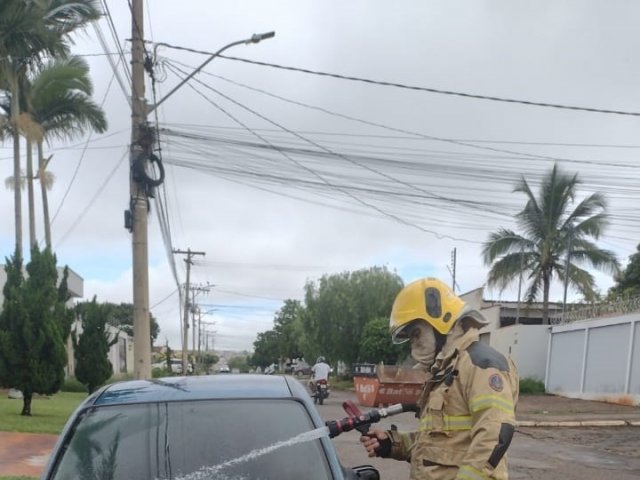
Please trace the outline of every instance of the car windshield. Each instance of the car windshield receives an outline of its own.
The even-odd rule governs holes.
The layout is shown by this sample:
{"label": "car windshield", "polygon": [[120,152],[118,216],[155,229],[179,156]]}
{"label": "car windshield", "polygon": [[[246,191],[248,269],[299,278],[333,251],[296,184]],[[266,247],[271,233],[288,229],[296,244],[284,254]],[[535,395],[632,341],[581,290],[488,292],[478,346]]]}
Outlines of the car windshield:
{"label": "car windshield", "polygon": [[314,429],[311,419],[304,406],[295,400],[237,400],[233,399],[122,405],[95,407],[85,412],[76,424],[72,437],[58,465],[53,478],[58,479],[117,480],[121,479],[240,480],[291,478],[296,479],[327,479],[332,478],[321,442],[317,439],[283,447],[252,459],[231,464],[219,470],[211,468],[254,451]]}

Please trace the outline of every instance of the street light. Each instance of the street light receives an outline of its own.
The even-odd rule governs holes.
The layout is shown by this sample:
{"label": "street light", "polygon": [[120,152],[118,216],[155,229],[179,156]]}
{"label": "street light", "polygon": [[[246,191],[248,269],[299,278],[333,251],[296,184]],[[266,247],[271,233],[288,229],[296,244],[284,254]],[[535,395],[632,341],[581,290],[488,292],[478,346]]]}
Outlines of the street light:
{"label": "street light", "polygon": [[[258,34],[253,34],[250,38],[233,42],[223,47],[213,54],[202,64],[176,86],[159,101],[154,105],[148,108],[147,113],[151,113],[177,90],[192,78],[214,59],[226,50],[236,45],[245,44],[258,43],[263,40],[269,39],[275,37],[275,31]],[[157,43],[154,48],[154,50],[161,45],[168,45],[161,43]]]}

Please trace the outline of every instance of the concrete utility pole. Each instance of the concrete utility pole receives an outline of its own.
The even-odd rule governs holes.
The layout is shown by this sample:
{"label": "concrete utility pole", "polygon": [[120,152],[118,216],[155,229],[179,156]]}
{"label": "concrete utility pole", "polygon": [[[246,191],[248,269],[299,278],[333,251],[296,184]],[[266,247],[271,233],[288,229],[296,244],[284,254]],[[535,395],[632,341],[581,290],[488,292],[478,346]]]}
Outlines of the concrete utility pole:
{"label": "concrete utility pole", "polygon": [[518,291],[517,305],[516,314],[515,324],[518,325],[520,317],[520,310],[521,294],[523,277],[524,259],[524,249],[521,249],[520,268],[519,276]]}
{"label": "concrete utility pole", "polygon": [[[143,0],[132,0],[132,54],[131,58],[132,70],[132,127],[130,153],[130,207],[126,223],[132,234],[133,300],[134,362],[134,375],[136,379],[151,379],[151,356],[150,333],[147,231],[148,200],[147,188],[140,179],[134,178],[134,164],[147,154],[149,145],[142,142],[142,133],[146,128],[146,116],[144,68],[143,9]],[[143,164],[142,169],[146,167],[146,160],[142,160]]]}
{"label": "concrete utility pole", "polygon": [[564,291],[563,298],[562,315],[561,319],[563,324],[565,322],[566,304],[567,300],[567,296],[569,277],[570,260],[573,240],[573,228],[571,225],[569,228],[568,247],[565,268],[565,272]]}
{"label": "concrete utility pole", "polygon": [[188,359],[188,339],[189,317],[190,303],[189,299],[190,287],[190,268],[193,263],[191,258],[196,255],[200,255],[204,256],[206,252],[196,252],[189,249],[186,251],[174,249],[173,254],[183,254],[188,256],[184,260],[186,264],[186,270],[185,297],[183,317],[182,346],[182,369],[183,375],[187,375]]}
{"label": "concrete utility pole", "polygon": [[452,287],[454,294],[456,290],[456,256],[457,252],[455,246],[454,248],[451,255],[452,263]]}
{"label": "concrete utility pole", "polygon": [[[147,106],[145,98],[145,60],[143,0],[129,0],[132,14],[132,52],[131,56],[132,76],[131,102],[132,106],[132,127],[130,153],[130,202],[129,209],[125,211],[125,226],[132,234],[133,303],[134,345],[134,374],[136,379],[151,379],[151,348],[150,341],[148,251],[148,199],[152,194],[152,190],[163,182],[164,172],[160,159],[153,155],[152,148],[158,133],[147,124],[147,115],[153,111],[222,52],[236,45],[257,43],[275,36],[274,32],[253,35],[247,39],[228,44],[213,54],[199,67],[154,105]],[[150,159],[161,172],[159,179],[150,178],[146,172]],[[183,372],[186,373],[186,353],[187,345],[183,337]],[[21,238],[21,227],[16,232],[16,242],[20,248]],[[20,202],[19,192],[16,188],[16,205]],[[185,330],[189,326],[185,321]],[[149,68],[153,68],[151,60]],[[184,301],[188,302],[188,294]],[[14,142],[17,148],[18,142]]]}

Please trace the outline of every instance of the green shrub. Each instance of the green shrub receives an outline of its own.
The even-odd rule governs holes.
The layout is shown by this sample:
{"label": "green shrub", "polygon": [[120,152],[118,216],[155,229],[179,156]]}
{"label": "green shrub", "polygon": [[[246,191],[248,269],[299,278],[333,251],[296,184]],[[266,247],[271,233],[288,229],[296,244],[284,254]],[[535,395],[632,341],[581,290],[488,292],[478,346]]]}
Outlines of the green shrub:
{"label": "green shrub", "polygon": [[79,382],[74,376],[70,378],[66,379],[62,386],[60,390],[63,392],[78,392],[87,393],[87,389],[86,386]]}
{"label": "green shrub", "polygon": [[525,378],[521,379],[520,378],[519,391],[522,394],[545,394],[545,389],[544,382],[536,378]]}
{"label": "green shrub", "polygon": [[152,369],[152,378],[158,378],[170,376],[165,368],[156,367]]}

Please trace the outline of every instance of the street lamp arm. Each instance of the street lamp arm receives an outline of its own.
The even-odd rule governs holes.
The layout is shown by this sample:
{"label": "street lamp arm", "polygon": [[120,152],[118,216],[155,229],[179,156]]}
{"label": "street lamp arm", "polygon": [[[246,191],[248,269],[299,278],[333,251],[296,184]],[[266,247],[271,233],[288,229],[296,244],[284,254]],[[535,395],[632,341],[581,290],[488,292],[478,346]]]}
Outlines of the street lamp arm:
{"label": "street lamp arm", "polygon": [[[168,98],[198,73],[215,58],[221,54],[226,50],[232,47],[242,44],[258,43],[263,40],[275,37],[275,31],[259,34],[253,34],[250,38],[233,42],[223,47],[213,54],[203,63],[177,85],[161,99],[155,104],[149,107],[147,111],[147,114],[151,113],[161,105]],[[163,43],[159,43],[155,45],[154,50],[160,45]]]}

